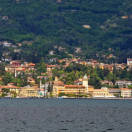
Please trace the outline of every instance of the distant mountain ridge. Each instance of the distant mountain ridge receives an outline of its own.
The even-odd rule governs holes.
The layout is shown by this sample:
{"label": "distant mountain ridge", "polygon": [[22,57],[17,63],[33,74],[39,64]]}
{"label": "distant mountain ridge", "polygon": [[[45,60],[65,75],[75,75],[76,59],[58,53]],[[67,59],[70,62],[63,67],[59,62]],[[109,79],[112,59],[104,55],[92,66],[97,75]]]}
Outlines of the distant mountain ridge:
{"label": "distant mountain ridge", "polygon": [[[68,57],[71,52],[72,54],[88,58],[94,58],[104,60],[108,59],[113,61],[114,60],[122,62],[128,57],[132,57],[132,4],[131,0],[111,0],[109,1],[103,0],[100,1],[96,0],[38,0],[0,0],[0,42],[6,41],[11,42],[16,47],[5,47],[2,45],[0,45],[0,55],[2,59],[2,57],[16,59],[22,59],[36,62],[48,56],[49,58],[58,57]],[[56,45],[66,49],[64,50],[60,50],[53,47]],[[54,52],[54,54],[49,54],[50,50]],[[79,51],[75,50],[79,47]],[[8,51],[8,54],[3,54]]]}

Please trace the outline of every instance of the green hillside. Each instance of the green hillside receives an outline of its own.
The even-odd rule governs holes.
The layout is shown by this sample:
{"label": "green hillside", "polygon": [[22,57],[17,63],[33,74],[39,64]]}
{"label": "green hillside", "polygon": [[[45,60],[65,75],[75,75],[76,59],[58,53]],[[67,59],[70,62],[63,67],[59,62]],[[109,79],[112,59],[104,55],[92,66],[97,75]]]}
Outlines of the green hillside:
{"label": "green hillside", "polygon": [[[115,60],[120,62],[124,61],[128,57],[132,57],[132,4],[131,0],[100,0],[102,1],[96,0],[0,0],[0,42],[7,41],[13,43],[14,47],[4,47],[0,44],[0,54],[2,58],[3,52],[9,52],[9,54],[4,56],[12,57],[14,59],[22,59],[37,62],[42,58],[48,56],[50,50],[53,50],[55,53],[54,57],[65,57],[69,53],[74,53],[75,55],[84,56],[87,58],[97,58],[103,60],[105,60],[109,54],[113,54]],[[59,50],[54,46],[62,46],[60,47],[67,48],[64,50]],[[75,47],[81,48],[81,51],[77,53],[75,51]],[[15,48],[21,51],[14,52]]]}

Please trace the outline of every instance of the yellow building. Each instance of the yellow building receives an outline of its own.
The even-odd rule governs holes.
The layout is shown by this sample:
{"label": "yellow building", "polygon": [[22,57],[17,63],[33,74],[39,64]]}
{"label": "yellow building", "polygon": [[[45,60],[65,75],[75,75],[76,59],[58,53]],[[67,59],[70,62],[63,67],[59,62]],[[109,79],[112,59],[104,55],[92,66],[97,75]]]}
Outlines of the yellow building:
{"label": "yellow building", "polygon": [[104,98],[111,97],[116,97],[114,95],[109,93],[109,89],[105,87],[104,87],[100,89],[94,89],[93,92],[92,96],[94,97],[98,97],[96,98],[100,97]]}
{"label": "yellow building", "polygon": [[15,96],[19,96],[20,87],[15,86],[11,84],[7,84],[9,85],[4,86],[6,85],[2,86],[1,84],[0,89],[1,89],[0,92],[1,90],[0,94],[2,94],[2,89],[8,89],[9,91],[9,95],[8,96],[14,97]]}
{"label": "yellow building", "polygon": [[60,90],[63,90],[64,88],[64,83],[61,81],[59,81],[58,77],[55,77],[55,80],[53,84],[53,89],[52,93],[54,97],[58,97],[59,93],[60,95]]}
{"label": "yellow building", "polygon": [[72,95],[70,96],[74,95],[72,96],[76,95],[78,96],[80,95],[84,95],[88,97],[98,97],[105,98],[109,98],[116,97],[111,93],[110,93],[109,89],[105,87],[104,87],[100,89],[94,89],[94,87],[89,85],[88,84],[88,78],[86,75],[82,78],[81,85],[80,84],[74,85],[66,85],[56,77],[53,85],[53,95],[54,97],[58,97],[60,94],[65,96],[65,95],[67,96]]}
{"label": "yellow building", "polygon": [[63,93],[67,95],[82,95],[86,94],[86,88],[82,85],[66,85],[62,88],[64,89],[60,89],[57,91],[60,93],[58,94]]}
{"label": "yellow building", "polygon": [[38,92],[39,90],[38,86],[32,86],[34,87],[28,86],[24,87],[23,86],[20,90],[19,97],[24,97],[22,98],[29,97],[38,97],[39,96]]}
{"label": "yellow building", "polygon": [[82,80],[82,85],[63,85],[65,84],[61,81],[59,81],[59,80],[56,76],[53,86],[53,95],[54,97],[58,97],[59,95],[59,94],[74,95],[87,95],[88,93],[88,79],[86,75],[85,75],[83,79]]}

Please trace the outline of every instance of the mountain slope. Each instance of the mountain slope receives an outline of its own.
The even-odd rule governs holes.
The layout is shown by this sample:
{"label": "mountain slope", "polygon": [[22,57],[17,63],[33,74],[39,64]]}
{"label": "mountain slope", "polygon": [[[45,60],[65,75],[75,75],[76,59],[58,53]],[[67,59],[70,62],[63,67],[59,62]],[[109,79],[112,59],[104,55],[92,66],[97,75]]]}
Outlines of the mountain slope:
{"label": "mountain slope", "polygon": [[[55,45],[59,45],[66,48],[66,52],[72,53],[90,58],[105,59],[109,54],[113,54],[113,56],[116,56],[116,60],[124,61],[127,57],[132,56],[132,14],[131,7],[132,9],[132,4],[130,0],[113,0],[109,1],[101,0],[103,1],[93,0],[36,0],[0,0],[0,38],[1,42],[5,41],[5,40],[12,43],[22,51],[15,53],[12,47],[6,48],[0,52],[6,51],[10,51],[9,54],[14,59],[23,59],[31,61],[39,61],[40,58],[47,56],[50,49],[55,50],[54,47]],[[75,47],[80,47],[82,52],[75,53]],[[55,51],[56,55],[61,55],[60,51]],[[22,46],[18,47],[18,43],[22,43]]]}

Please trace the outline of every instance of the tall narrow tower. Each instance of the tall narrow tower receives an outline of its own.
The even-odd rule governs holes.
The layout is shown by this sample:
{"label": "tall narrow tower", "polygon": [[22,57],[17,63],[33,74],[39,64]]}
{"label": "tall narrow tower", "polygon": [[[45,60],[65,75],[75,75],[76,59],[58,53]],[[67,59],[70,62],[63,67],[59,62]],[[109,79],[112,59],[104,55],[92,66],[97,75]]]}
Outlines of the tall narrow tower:
{"label": "tall narrow tower", "polygon": [[88,78],[86,74],[85,74],[83,78],[83,80],[82,85],[85,86],[86,90],[86,93],[88,93]]}

